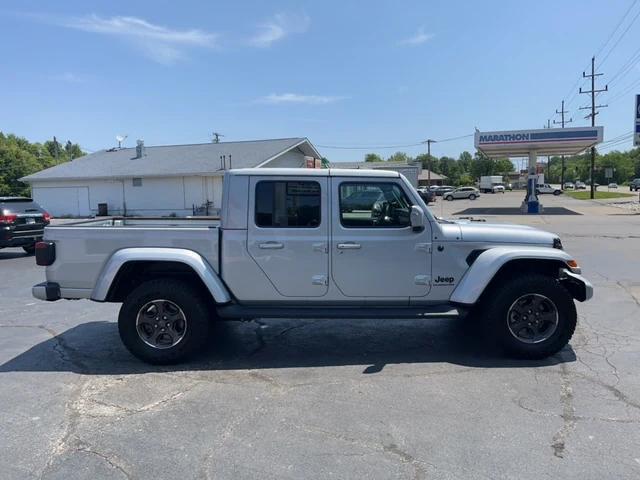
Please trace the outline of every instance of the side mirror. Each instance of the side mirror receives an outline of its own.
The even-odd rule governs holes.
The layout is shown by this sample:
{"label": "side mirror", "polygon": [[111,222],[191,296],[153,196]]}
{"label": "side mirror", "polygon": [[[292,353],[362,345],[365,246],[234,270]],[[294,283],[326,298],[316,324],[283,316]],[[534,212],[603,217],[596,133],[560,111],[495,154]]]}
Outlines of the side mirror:
{"label": "side mirror", "polygon": [[426,221],[424,213],[422,209],[418,206],[415,205],[411,207],[410,216],[410,221],[412,228],[413,232],[420,232],[424,230]]}

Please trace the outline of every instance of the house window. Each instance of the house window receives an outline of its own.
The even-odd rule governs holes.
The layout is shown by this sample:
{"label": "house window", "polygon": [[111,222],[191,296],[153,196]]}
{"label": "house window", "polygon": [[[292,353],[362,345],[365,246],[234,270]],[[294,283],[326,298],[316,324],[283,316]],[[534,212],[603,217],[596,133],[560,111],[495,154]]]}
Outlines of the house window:
{"label": "house window", "polygon": [[133,178],[132,181],[132,186],[135,187],[141,187],[142,185],[142,178]]}
{"label": "house window", "polygon": [[259,181],[256,187],[255,202],[255,222],[258,227],[267,228],[317,228],[321,222],[321,193],[319,183],[314,181]]}

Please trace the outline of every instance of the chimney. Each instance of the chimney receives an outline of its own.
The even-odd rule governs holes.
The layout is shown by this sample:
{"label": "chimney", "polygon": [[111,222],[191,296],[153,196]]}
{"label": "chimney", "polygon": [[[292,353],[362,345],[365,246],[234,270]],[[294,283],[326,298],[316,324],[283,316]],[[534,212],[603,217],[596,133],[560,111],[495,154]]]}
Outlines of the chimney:
{"label": "chimney", "polygon": [[139,139],[139,140],[136,141],[136,154],[135,158],[139,159],[140,157],[141,159],[144,154],[144,141]]}

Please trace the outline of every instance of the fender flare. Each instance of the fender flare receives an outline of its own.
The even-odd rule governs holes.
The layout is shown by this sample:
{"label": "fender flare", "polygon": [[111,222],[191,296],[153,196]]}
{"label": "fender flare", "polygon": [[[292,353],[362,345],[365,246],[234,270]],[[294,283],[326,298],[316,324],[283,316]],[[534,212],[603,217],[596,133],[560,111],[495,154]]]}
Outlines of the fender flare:
{"label": "fender flare", "polygon": [[178,248],[146,247],[123,248],[114,252],[104,265],[98,277],[90,298],[95,301],[104,302],[106,299],[113,282],[121,268],[128,262],[137,261],[162,261],[182,263],[192,268],[210,292],[216,303],[223,304],[231,301],[231,295],[211,265],[199,254],[191,250]]}
{"label": "fender flare", "polygon": [[468,305],[474,305],[499,270],[506,264],[514,260],[528,259],[533,260],[552,260],[564,263],[574,258],[564,251],[548,247],[530,247],[520,246],[506,247],[500,247],[490,248],[479,255],[465,274],[450,296],[450,302]]}

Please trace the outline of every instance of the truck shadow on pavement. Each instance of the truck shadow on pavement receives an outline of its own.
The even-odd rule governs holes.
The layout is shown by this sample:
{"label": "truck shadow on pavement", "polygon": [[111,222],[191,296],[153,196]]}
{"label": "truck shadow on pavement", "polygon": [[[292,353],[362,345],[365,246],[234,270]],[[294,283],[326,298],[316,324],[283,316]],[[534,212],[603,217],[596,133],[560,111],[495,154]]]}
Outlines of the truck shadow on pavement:
{"label": "truck shadow on pavement", "polygon": [[211,342],[207,350],[188,362],[173,366],[158,366],[148,365],[132,357],[120,342],[116,324],[112,322],[94,322],[84,323],[58,334],[43,326],[33,326],[47,332],[52,337],[35,345],[0,366],[0,372],[72,372],[90,375],[115,374],[137,374],[149,372],[238,370],[280,368],[320,367],[362,365],[364,374],[379,373],[388,364],[445,363],[478,368],[509,368],[547,366],[576,361],[576,356],[570,345],[554,356],[540,361],[517,360],[506,358],[480,340],[481,336],[471,318],[463,320],[255,320],[248,322],[220,322],[215,324]]}

